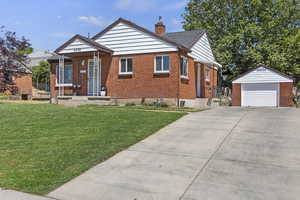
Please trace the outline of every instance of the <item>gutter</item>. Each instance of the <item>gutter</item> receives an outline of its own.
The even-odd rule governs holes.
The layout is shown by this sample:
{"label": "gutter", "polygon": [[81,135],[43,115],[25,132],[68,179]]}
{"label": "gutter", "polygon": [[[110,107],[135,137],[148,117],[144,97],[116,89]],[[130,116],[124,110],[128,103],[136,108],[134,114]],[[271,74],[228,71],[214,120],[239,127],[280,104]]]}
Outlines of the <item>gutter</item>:
{"label": "gutter", "polygon": [[215,68],[216,69],[222,68],[222,65],[217,62],[213,61],[209,61],[196,59],[195,61],[198,62],[205,64],[213,65]]}

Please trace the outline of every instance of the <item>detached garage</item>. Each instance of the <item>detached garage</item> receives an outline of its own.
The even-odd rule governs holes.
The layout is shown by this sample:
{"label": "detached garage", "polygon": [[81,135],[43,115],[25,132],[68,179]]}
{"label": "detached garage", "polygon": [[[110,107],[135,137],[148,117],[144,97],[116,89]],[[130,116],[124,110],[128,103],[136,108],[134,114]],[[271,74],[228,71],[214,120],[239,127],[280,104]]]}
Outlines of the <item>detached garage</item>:
{"label": "detached garage", "polygon": [[270,68],[266,67],[259,67],[240,76],[233,80],[232,85],[232,106],[240,106],[247,107],[245,106],[262,107],[287,107],[293,105],[292,93],[293,83],[293,79]]}

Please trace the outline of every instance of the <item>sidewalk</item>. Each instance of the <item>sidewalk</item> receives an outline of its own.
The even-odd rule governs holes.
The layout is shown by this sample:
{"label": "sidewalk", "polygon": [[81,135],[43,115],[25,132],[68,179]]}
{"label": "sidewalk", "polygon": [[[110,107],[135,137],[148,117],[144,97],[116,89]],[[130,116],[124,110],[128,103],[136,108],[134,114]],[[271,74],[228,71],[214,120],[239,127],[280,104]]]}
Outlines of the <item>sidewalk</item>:
{"label": "sidewalk", "polygon": [[40,196],[28,194],[20,192],[18,192],[13,190],[9,190],[1,189],[0,187],[0,200],[56,200],[53,198],[48,198]]}

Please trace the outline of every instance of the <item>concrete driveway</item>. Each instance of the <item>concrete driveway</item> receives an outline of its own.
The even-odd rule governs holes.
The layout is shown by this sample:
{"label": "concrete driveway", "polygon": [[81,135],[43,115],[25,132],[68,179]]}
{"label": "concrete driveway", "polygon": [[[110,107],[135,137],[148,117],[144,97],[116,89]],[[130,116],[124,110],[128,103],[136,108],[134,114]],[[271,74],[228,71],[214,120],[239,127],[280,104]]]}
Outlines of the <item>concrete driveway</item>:
{"label": "concrete driveway", "polygon": [[49,196],[62,200],[114,200],[118,199],[127,200],[258,200],[300,200],[300,109],[284,108],[262,108],[258,109],[244,108],[227,108],[218,108],[188,115],[141,142],[107,160],[49,194]]}

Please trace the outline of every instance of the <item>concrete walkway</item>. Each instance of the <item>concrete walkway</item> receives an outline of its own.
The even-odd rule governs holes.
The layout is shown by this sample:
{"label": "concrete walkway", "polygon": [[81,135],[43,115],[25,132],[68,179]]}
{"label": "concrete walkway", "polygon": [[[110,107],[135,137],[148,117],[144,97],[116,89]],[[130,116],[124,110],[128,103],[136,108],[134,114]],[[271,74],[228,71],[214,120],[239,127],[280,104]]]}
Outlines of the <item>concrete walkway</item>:
{"label": "concrete walkway", "polygon": [[0,200],[56,200],[52,198],[49,198],[39,196],[30,194],[28,194],[12,190],[5,190],[0,188]]}
{"label": "concrete walkway", "polygon": [[180,199],[189,200],[264,200],[268,199],[277,200],[298,200],[300,196],[300,109],[284,108],[268,108],[254,109],[232,108],[217,108],[215,109],[191,114],[186,116],[139,143],[107,160],[47,195],[62,200],[114,200],[118,199],[127,200],[176,200]]}

